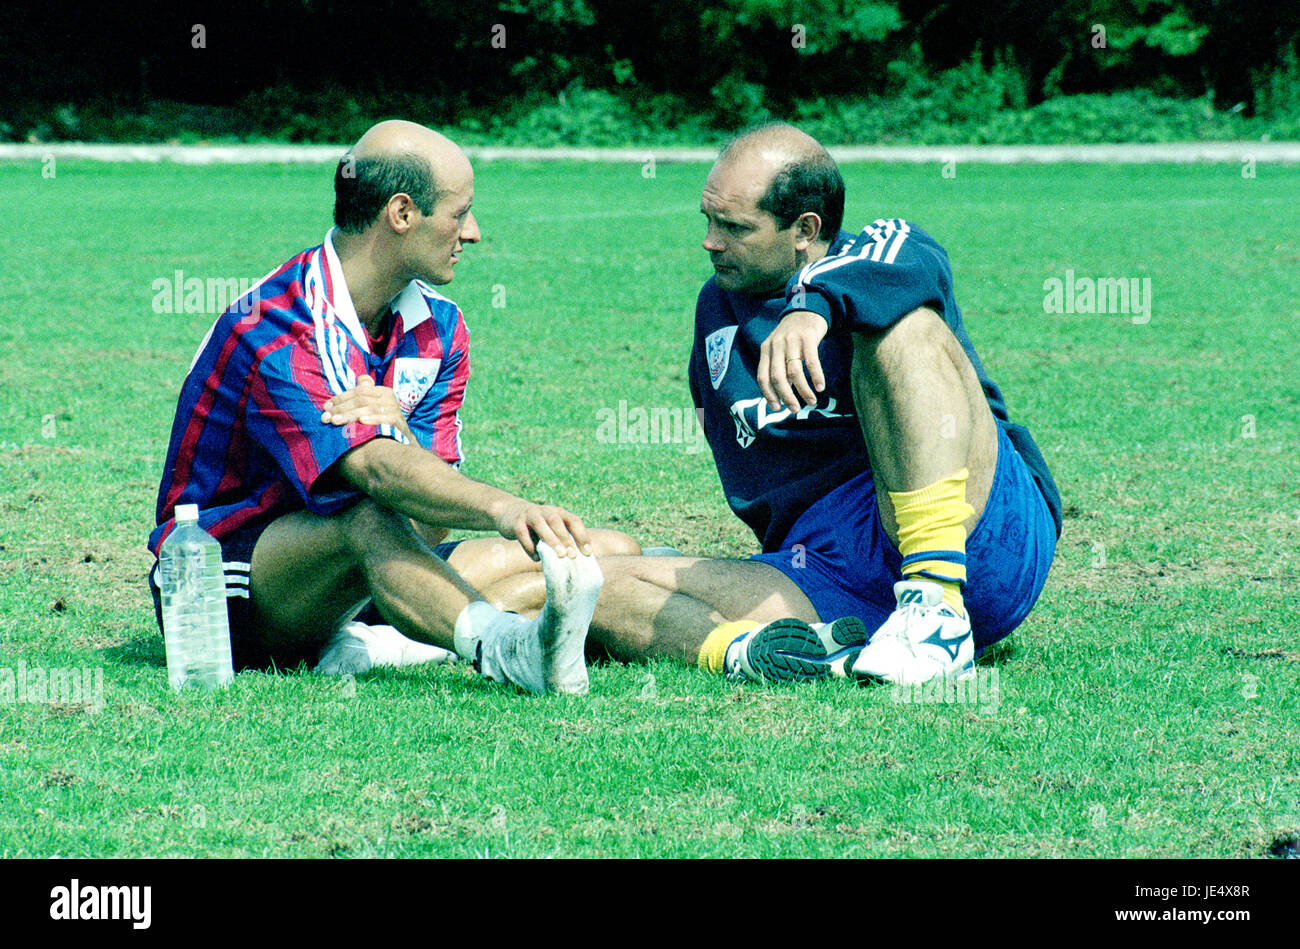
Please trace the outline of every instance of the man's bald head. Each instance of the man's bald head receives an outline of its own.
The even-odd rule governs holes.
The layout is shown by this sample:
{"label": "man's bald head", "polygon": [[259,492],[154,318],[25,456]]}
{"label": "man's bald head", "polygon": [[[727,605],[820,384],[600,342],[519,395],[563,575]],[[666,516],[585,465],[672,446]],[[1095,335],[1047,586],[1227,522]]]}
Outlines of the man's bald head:
{"label": "man's bald head", "polygon": [[829,243],[834,241],[842,225],[844,205],[844,183],[835,163],[824,147],[809,135],[786,123],[773,123],[744,132],[732,140],[723,150],[714,167],[745,166],[753,176],[762,176],[765,189],[757,204],[758,208],[773,215],[781,228],[789,228],[803,213],[814,212],[822,220],[820,239]]}
{"label": "man's bald head", "polygon": [[424,215],[430,215],[445,188],[439,182],[460,178],[469,171],[469,163],[463,152],[449,139],[432,129],[405,120],[388,120],[372,126],[340,160],[335,177],[335,225],[346,233],[360,233],[373,223],[393,195],[404,192]]}
{"label": "man's bald head", "polygon": [[783,165],[799,160],[807,160],[817,157],[829,157],[822,146],[815,139],[791,125],[783,123],[770,123],[739,134],[726,145],[719,157],[718,161],[729,161],[752,152],[759,152],[774,163]]}

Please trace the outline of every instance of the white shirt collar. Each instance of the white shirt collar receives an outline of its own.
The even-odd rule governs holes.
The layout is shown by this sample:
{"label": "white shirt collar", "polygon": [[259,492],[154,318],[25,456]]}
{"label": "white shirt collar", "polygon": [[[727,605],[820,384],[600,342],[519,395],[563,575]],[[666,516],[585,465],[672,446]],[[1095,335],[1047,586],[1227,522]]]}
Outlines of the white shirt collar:
{"label": "white shirt collar", "polygon": [[399,294],[390,305],[396,313],[400,314],[402,318],[403,333],[409,332],[418,324],[432,317],[431,309],[424,292],[425,288],[419,280],[412,280]]}
{"label": "white shirt collar", "polygon": [[[334,289],[332,305],[337,316],[361,346],[370,351],[368,336],[356,312],[338,255],[333,242],[334,227],[327,233],[324,243],[324,255],[331,285]],[[417,325],[432,316],[428,302],[425,298],[421,283],[413,279],[388,305],[394,312],[402,316],[403,333],[407,333]]]}
{"label": "white shirt collar", "polygon": [[334,227],[327,234],[323,245],[325,262],[328,273],[329,285],[333,290],[331,304],[336,316],[359,344],[369,352],[368,336],[357,314],[347,285],[342,266],[333,243]]}

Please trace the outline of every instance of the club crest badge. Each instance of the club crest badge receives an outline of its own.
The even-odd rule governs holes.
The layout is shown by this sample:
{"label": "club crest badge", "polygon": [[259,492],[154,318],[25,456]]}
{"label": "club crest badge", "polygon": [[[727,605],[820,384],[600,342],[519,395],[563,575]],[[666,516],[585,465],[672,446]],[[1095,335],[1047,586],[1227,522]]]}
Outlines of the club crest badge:
{"label": "club crest badge", "polygon": [[708,365],[712,387],[717,390],[728,368],[737,326],[728,326],[713,332],[706,339],[706,360]]}
{"label": "club crest badge", "polygon": [[400,409],[405,417],[409,416],[436,381],[441,360],[436,358],[419,358],[405,357],[394,360],[393,387]]}

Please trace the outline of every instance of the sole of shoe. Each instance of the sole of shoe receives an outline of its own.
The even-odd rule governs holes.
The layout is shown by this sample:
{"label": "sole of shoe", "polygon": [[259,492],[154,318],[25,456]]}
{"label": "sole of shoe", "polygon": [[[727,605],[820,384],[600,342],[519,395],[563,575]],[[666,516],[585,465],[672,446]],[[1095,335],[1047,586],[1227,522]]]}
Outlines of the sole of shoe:
{"label": "sole of shoe", "polygon": [[855,659],[867,642],[869,634],[864,624],[855,617],[845,617],[825,626],[820,631],[797,619],[780,620],[769,624],[757,633],[748,645],[746,656],[749,666],[766,680],[777,682],[815,681],[832,677],[847,677]]}
{"label": "sole of shoe", "polygon": [[848,675],[863,685],[886,684],[896,684],[907,687],[922,686],[935,679],[945,679],[955,682],[968,680],[976,675],[974,662],[972,661],[962,666],[937,671],[927,677],[905,674],[900,677],[897,672],[890,673],[862,672],[849,668]]}

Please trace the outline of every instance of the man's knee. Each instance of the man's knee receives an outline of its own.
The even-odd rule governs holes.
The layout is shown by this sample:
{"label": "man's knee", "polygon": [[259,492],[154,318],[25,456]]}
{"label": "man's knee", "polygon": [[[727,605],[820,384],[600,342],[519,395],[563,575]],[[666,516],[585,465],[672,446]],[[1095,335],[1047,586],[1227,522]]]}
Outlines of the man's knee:
{"label": "man's knee", "polygon": [[938,313],[927,308],[919,308],[884,330],[873,333],[854,333],[853,338],[854,367],[856,372],[890,375],[918,362],[932,367],[937,357],[946,356],[954,365],[960,367],[969,359],[951,330]]}
{"label": "man's knee", "polygon": [[631,537],[619,531],[604,529],[598,529],[590,531],[594,553],[598,557],[623,557],[640,556],[642,552],[641,545]]}
{"label": "man's knee", "polygon": [[417,533],[410,519],[368,497],[363,497],[359,502],[330,519],[335,521],[337,536],[341,547],[356,565],[362,565],[368,557],[393,547],[427,546]]}
{"label": "man's knee", "polygon": [[274,644],[313,642],[328,634],[336,624],[368,594],[359,557],[350,538],[347,513],[325,517],[300,511],[278,517],[260,536],[252,552],[250,571],[250,605],[255,626]]}

